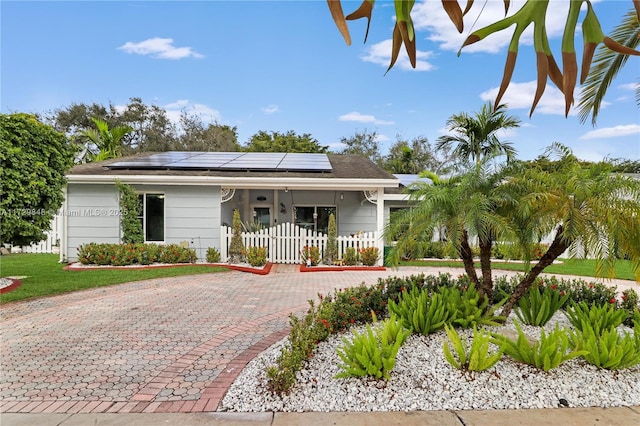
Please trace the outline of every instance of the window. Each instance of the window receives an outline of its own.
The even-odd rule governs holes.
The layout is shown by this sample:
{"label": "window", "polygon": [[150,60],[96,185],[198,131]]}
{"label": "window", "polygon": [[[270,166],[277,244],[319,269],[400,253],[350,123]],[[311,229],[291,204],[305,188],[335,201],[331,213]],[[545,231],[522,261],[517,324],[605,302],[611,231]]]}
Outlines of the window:
{"label": "window", "polygon": [[158,194],[146,193],[138,195],[142,209],[139,218],[141,222],[146,242],[164,242],[164,194]]}
{"label": "window", "polygon": [[295,224],[304,228],[307,229],[313,230],[327,234],[328,229],[329,216],[332,212],[337,219],[336,211],[336,207],[332,206],[294,206],[293,211]]}

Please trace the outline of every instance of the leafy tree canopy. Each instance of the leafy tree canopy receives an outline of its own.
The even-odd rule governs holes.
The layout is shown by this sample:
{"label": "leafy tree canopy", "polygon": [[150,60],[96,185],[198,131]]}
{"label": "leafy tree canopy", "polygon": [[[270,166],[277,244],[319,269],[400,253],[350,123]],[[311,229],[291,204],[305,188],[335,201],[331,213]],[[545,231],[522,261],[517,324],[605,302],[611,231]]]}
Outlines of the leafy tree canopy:
{"label": "leafy tree canopy", "polygon": [[73,146],[64,135],[51,127],[40,122],[34,115],[21,114],[0,115],[0,189],[0,243],[8,243],[20,246],[26,245],[46,239],[43,231],[49,230],[52,217],[56,214],[63,202],[63,187],[65,183],[65,172],[72,166],[75,151]]}
{"label": "leafy tree canopy", "polygon": [[438,173],[447,173],[450,161],[445,154],[443,159],[434,150],[426,137],[417,137],[409,141],[403,139],[398,136],[396,141],[390,148],[388,153],[383,160],[383,168],[391,173],[406,174],[417,174],[426,170]]}
{"label": "leafy tree canopy", "polygon": [[291,130],[285,133],[260,131],[252,136],[244,147],[244,150],[250,152],[280,152],[303,153],[328,153],[328,146],[321,146],[318,141],[309,134],[298,135]]}
{"label": "leafy tree canopy", "polygon": [[380,144],[378,140],[378,135],[376,131],[371,132],[365,129],[364,131],[356,131],[354,135],[349,137],[342,137],[340,142],[344,147],[343,149],[338,151],[337,154],[354,155],[359,155],[368,158],[373,162],[379,165],[382,165],[382,157],[380,149]]}

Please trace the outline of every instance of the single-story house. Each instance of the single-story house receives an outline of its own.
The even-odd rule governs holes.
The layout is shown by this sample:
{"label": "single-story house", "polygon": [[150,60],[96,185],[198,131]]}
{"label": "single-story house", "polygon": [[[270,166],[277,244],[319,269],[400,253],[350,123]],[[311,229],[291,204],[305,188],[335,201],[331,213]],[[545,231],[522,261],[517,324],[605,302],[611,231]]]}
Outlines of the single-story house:
{"label": "single-story house", "polygon": [[[234,210],[238,209],[244,223],[259,223],[263,228],[279,229],[278,234],[262,231],[262,240],[246,240],[269,246],[269,259],[275,262],[299,262],[299,249],[309,243],[311,237],[326,234],[330,212],[336,216],[338,235],[345,239],[345,244],[356,247],[375,246],[383,252],[382,232],[392,210],[406,206],[408,197],[401,189],[413,179],[407,176],[394,176],[364,157],[352,155],[287,153],[198,152],[163,152],[142,154],[99,162],[76,165],[68,172],[63,209],[62,237],[60,244],[61,261],[76,261],[78,247],[89,242],[106,243],[119,243],[121,239],[118,193],[115,186],[116,181],[131,185],[139,195],[143,207],[141,217],[146,242],[187,245],[195,249],[199,260],[204,261],[208,247],[219,249],[225,261]],[[286,242],[305,234],[307,239],[292,246]]]}

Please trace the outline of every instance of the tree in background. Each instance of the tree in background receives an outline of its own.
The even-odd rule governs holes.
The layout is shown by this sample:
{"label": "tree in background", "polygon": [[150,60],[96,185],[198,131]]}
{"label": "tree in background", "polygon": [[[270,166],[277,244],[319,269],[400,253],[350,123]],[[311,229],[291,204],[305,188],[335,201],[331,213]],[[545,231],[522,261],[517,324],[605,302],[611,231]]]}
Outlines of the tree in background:
{"label": "tree in background", "polygon": [[95,118],[91,118],[96,128],[87,129],[80,134],[80,139],[85,141],[86,157],[87,161],[101,161],[122,156],[123,148],[123,141],[127,134],[134,130],[129,126],[117,126],[110,128],[106,121]]}
{"label": "tree in background", "polygon": [[340,142],[344,147],[343,149],[338,151],[337,154],[350,155],[359,155],[369,159],[373,162],[379,165],[382,165],[382,156],[380,150],[380,145],[377,132],[370,132],[365,129],[363,132],[356,131],[354,135],[350,137],[341,137]]}
{"label": "tree in background", "polygon": [[449,165],[452,161],[448,156],[445,149],[440,150],[445,154],[444,158],[440,158],[436,152],[432,149],[431,145],[426,137],[417,137],[409,141],[397,137],[397,140],[391,147],[388,154],[383,158],[383,168],[391,173],[400,174],[417,174],[426,170],[439,174],[448,172]]}
{"label": "tree in background", "polygon": [[243,148],[244,151],[251,152],[280,152],[303,153],[328,153],[328,146],[321,146],[318,141],[309,134],[297,135],[295,131],[291,130],[285,133],[274,131],[270,132],[260,131],[252,136]]}
{"label": "tree in background", "polygon": [[493,157],[505,155],[508,161],[514,157],[516,152],[511,143],[499,140],[497,133],[502,130],[520,127],[520,120],[506,114],[506,104],[499,105],[494,109],[490,103],[486,103],[479,112],[472,115],[465,113],[454,114],[447,120],[446,129],[454,134],[441,136],[436,145],[436,150],[453,148],[453,154],[464,163],[471,161],[479,165],[485,157]]}
{"label": "tree in background", "polygon": [[8,115],[0,114],[0,185],[0,243],[7,243],[19,246],[28,245],[46,238],[44,231],[49,230],[52,218],[59,210],[63,201],[63,188],[66,182],[65,173],[72,165],[75,152],[74,147],[63,134],[56,131],[52,127],[42,123],[33,115],[23,114],[14,114]]}
{"label": "tree in background", "polygon": [[214,151],[218,152],[223,151],[233,152],[240,151],[241,148],[238,142],[237,127],[232,127],[215,123],[205,124],[199,116],[182,112],[180,119],[180,124],[181,132],[176,139],[175,145],[171,147],[171,150],[184,151]]}

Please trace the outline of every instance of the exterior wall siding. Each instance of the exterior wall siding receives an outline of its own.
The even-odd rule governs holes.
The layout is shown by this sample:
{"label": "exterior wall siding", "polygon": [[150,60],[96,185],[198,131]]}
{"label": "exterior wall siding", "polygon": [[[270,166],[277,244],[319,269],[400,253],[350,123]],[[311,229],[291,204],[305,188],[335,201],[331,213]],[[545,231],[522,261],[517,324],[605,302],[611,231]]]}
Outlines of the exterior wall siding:
{"label": "exterior wall siding", "polygon": [[[220,248],[220,223],[221,219],[220,198],[220,187],[214,186],[134,185],[137,192],[160,193],[165,194],[165,244],[179,244],[185,241],[196,250],[199,261],[206,261],[206,251],[208,247]],[[119,207],[115,185],[68,184],[67,221],[68,242],[67,257],[69,261],[77,261],[77,248],[82,244],[91,242],[104,243],[120,243],[120,226],[117,212]],[[106,215],[91,215],[92,211],[103,212],[107,211]]]}
{"label": "exterior wall siding", "polygon": [[67,210],[63,212],[67,221],[67,235],[62,237],[67,239],[67,260],[72,261],[77,260],[77,250],[79,246],[90,242],[103,243],[118,243],[120,234],[117,193],[114,185],[103,185],[69,184],[67,191]]}

